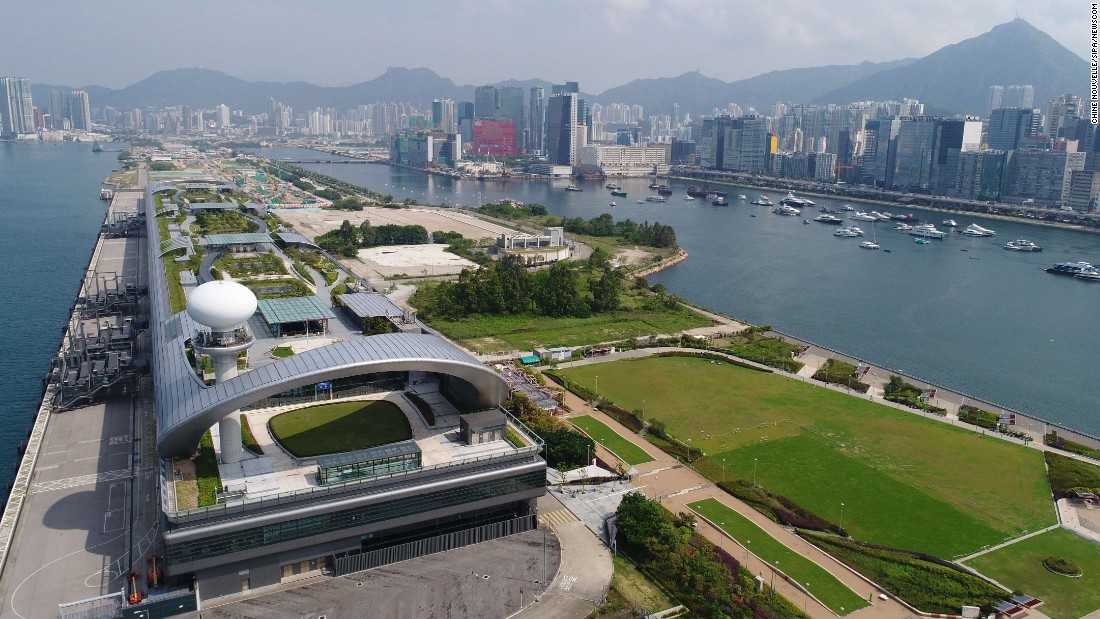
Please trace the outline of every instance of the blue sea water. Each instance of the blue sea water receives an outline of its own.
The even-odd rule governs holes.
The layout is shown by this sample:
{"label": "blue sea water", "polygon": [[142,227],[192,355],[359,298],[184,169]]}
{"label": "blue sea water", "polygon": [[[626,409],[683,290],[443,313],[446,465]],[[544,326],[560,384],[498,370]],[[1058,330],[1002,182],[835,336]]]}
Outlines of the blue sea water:
{"label": "blue sea water", "polygon": [[22,143],[0,142],[0,325],[4,325],[0,343],[0,373],[5,389],[0,401],[0,485],[6,486],[13,477],[18,445],[25,440],[41,398],[44,377],[55,354],[107,208],[107,203],[98,199],[102,180],[118,164],[115,153],[93,153],[89,144],[69,143]]}

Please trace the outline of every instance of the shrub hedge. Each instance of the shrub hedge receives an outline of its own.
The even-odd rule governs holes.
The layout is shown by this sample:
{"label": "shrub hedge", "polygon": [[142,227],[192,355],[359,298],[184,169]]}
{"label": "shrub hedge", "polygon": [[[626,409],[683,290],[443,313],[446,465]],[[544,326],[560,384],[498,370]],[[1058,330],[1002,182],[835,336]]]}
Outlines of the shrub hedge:
{"label": "shrub hedge", "polygon": [[965,405],[960,406],[958,418],[962,422],[991,430],[995,430],[999,429],[1000,421],[1000,416],[994,413],[969,405]]}
{"label": "shrub hedge", "polygon": [[993,606],[1005,598],[1007,593],[988,582],[963,570],[958,566],[931,556],[891,549],[814,532],[798,531],[799,535],[917,609],[930,613],[958,614],[963,605],[980,606],[984,614],[992,612]]}
{"label": "shrub hedge", "polygon": [[1095,492],[1100,492],[1100,468],[1092,464],[1052,452],[1048,451],[1043,453],[1046,460],[1049,480],[1052,492],[1056,498],[1064,498],[1072,496],[1078,491]]}
{"label": "shrub hedge", "polygon": [[847,532],[836,524],[807,510],[785,496],[774,494],[762,487],[753,485],[745,480],[738,479],[719,483],[718,487],[748,504],[761,513],[779,524],[796,528],[828,532],[847,537]]}
{"label": "shrub hedge", "polygon": [[834,358],[830,358],[812,375],[813,379],[828,383],[846,386],[861,393],[866,393],[871,386],[867,383],[860,381],[857,367]]}

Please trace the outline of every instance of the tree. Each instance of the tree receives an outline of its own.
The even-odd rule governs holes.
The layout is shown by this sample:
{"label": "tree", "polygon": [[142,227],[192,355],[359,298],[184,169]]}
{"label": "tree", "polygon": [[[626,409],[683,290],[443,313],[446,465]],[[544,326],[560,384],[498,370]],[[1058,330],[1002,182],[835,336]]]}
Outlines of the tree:
{"label": "tree", "polygon": [[624,277],[621,271],[612,269],[606,269],[598,280],[590,281],[589,286],[592,296],[590,305],[593,313],[607,312],[619,309],[621,303],[620,292]]}
{"label": "tree", "polygon": [[575,274],[565,262],[555,262],[547,272],[545,282],[539,289],[538,296],[539,306],[543,314],[552,317],[563,317],[571,315],[576,307],[577,295],[577,279]]}

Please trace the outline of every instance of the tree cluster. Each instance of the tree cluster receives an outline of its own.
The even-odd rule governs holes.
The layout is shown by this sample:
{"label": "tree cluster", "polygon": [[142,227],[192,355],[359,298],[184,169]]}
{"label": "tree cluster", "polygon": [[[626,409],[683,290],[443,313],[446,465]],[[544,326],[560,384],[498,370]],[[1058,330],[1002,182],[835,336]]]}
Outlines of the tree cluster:
{"label": "tree cluster", "polygon": [[489,315],[535,315],[555,318],[591,316],[593,312],[611,311],[619,308],[619,294],[624,277],[620,271],[605,269],[597,278],[592,271],[584,271],[576,263],[556,262],[548,269],[528,273],[521,256],[507,253],[497,262],[488,264],[477,270],[464,269],[457,281],[442,283],[424,295],[420,310],[426,314],[456,319],[476,314]]}
{"label": "tree cluster", "polygon": [[518,205],[508,202],[501,202],[499,203],[489,203],[483,205],[476,210],[480,213],[506,219],[522,219],[548,215],[547,209],[543,206],[539,204]]}
{"label": "tree cluster", "polygon": [[658,222],[651,224],[647,221],[640,224],[628,219],[615,222],[612,216],[606,212],[596,217],[588,220],[579,217],[569,218],[563,218],[561,224],[565,231],[577,234],[600,237],[620,237],[626,242],[658,248],[673,247],[677,245],[675,232],[671,226],[663,225]]}
{"label": "tree cluster", "polygon": [[695,516],[688,514],[673,515],[657,501],[648,499],[639,491],[625,494],[617,511],[618,540],[638,563],[639,567],[692,610],[693,615],[701,617],[771,618],[804,616],[785,599],[754,591],[750,573],[741,570],[739,563],[730,556],[720,554],[714,544],[695,532]]}
{"label": "tree cluster", "polygon": [[587,460],[595,451],[592,439],[576,431],[552,415],[542,410],[523,394],[516,392],[501,403],[503,407],[530,429],[541,437],[545,443],[544,456],[549,466],[560,469],[567,469],[588,464]]}
{"label": "tree cluster", "polygon": [[345,220],[340,227],[315,238],[318,245],[327,251],[349,257],[357,255],[357,249],[385,245],[426,244],[431,241],[426,229],[419,225],[402,225],[388,224],[375,227],[367,219],[357,227]]}

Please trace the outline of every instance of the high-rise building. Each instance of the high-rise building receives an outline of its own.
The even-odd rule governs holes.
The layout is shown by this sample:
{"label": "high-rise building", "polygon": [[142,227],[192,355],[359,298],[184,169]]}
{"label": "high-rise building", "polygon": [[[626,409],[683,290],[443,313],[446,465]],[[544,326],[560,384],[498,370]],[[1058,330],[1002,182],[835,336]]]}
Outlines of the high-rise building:
{"label": "high-rise building", "polygon": [[89,98],[87,92],[80,90],[76,90],[69,93],[69,104],[70,122],[72,130],[85,131],[90,131],[92,127],[91,122],[91,116]]}
{"label": "high-rise building", "polygon": [[1003,107],[1004,87],[1000,85],[990,86],[989,113],[992,114],[993,110]]}
{"label": "high-rise building", "polygon": [[216,119],[217,127],[220,128],[228,127],[230,124],[230,109],[224,104],[219,104],[216,108]]}
{"label": "high-rise building", "polygon": [[35,133],[34,109],[29,82],[28,78],[6,77],[0,77],[0,137],[15,138],[21,135],[27,135]]}
{"label": "high-rise building", "polygon": [[1051,206],[1065,202],[1069,197],[1073,171],[1084,170],[1086,153],[1074,152],[1039,150],[1019,150],[1012,154],[1007,186],[1005,192],[1006,199],[1021,200],[1032,200],[1037,204]]}
{"label": "high-rise building", "polygon": [[70,117],[69,105],[70,101],[69,93],[61,90],[55,90],[50,92],[50,127],[56,130],[64,130]]}
{"label": "high-rise building", "polygon": [[1034,101],[1034,87],[1031,85],[1012,85],[1005,88],[1004,95],[1002,102],[1002,107],[1011,107],[1032,108]]}
{"label": "high-rise building", "polygon": [[475,88],[474,107],[474,117],[481,119],[490,119],[496,117],[497,111],[499,106],[498,89],[494,86],[486,85]]}
{"label": "high-rise building", "polygon": [[1020,148],[1028,136],[1039,135],[1041,118],[1038,111],[1030,108],[1010,107],[994,109],[991,114],[987,131],[987,143],[989,148],[995,150],[1012,150]]}
{"label": "high-rise building", "polygon": [[766,170],[768,144],[766,120],[759,116],[750,116],[735,118],[728,116],[720,116],[716,118],[704,120],[698,143],[699,165],[709,168],[739,172],[762,172]]}
{"label": "high-rise building", "polygon": [[537,153],[541,154],[544,152],[545,138],[545,91],[543,87],[531,87],[528,109],[527,138],[527,149],[529,153]]}
{"label": "high-rise building", "polygon": [[563,92],[557,92],[548,98],[547,111],[547,121],[546,144],[549,163],[561,165],[575,165],[577,152],[576,146],[577,138],[577,108],[578,99],[575,93]]}
{"label": "high-rise building", "polygon": [[1069,137],[1061,134],[1061,130],[1066,124],[1067,119],[1081,117],[1083,112],[1083,103],[1081,98],[1072,94],[1065,94],[1048,102],[1046,110],[1046,129],[1045,134],[1048,138]]}
{"label": "high-rise building", "polygon": [[457,130],[457,123],[455,117],[455,105],[453,100],[449,99],[435,99],[432,105],[432,125],[434,129],[438,129],[448,133],[455,133]]}

